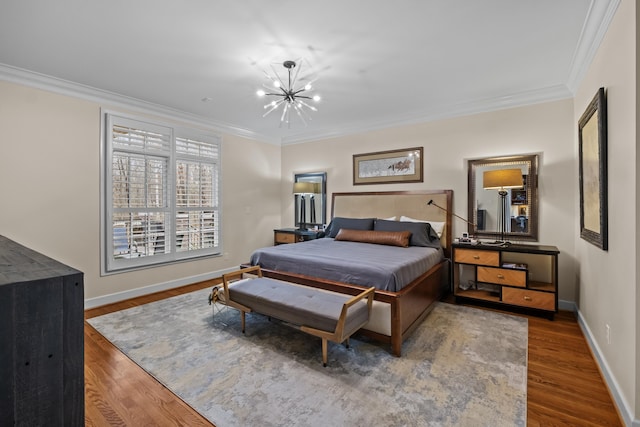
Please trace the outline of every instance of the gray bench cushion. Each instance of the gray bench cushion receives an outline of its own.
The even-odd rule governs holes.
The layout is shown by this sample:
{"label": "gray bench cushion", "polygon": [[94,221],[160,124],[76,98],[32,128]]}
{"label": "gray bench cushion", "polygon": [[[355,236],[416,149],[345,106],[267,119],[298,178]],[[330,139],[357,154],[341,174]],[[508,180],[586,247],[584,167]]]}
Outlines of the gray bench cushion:
{"label": "gray bench cushion", "polygon": [[[229,289],[230,298],[234,301],[246,306],[259,313],[273,317],[297,325],[302,325],[326,331],[334,331],[344,303],[349,300],[352,296],[303,286],[299,286],[267,278],[256,278],[234,283]],[[353,332],[354,325],[361,325],[368,320],[368,310],[366,301],[361,301],[350,308],[345,325],[345,331]]]}

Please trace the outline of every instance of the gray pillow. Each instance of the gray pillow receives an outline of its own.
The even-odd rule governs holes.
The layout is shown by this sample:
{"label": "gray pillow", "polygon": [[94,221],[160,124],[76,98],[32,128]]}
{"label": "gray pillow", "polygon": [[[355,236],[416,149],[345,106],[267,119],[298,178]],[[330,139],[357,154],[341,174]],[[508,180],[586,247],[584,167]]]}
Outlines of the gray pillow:
{"label": "gray pillow", "polygon": [[326,236],[331,238],[335,238],[339,231],[343,228],[355,230],[373,230],[375,218],[356,218],[334,217],[326,231]]}
{"label": "gray pillow", "polygon": [[426,222],[403,222],[383,220],[379,219],[375,221],[374,230],[385,231],[407,231],[411,232],[411,236],[409,244],[411,246],[417,246],[439,248],[441,245],[440,240],[430,224]]}

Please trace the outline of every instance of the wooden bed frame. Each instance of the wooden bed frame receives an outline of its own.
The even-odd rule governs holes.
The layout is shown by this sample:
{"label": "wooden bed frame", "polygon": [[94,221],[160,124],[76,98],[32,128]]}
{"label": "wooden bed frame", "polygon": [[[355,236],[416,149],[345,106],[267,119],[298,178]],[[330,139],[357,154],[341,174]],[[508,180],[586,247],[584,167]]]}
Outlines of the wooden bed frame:
{"label": "wooden bed frame", "polygon": [[[441,298],[449,280],[449,260],[451,256],[452,228],[452,190],[427,190],[417,191],[362,192],[332,193],[332,217],[347,217],[360,218],[369,217],[384,218],[406,216],[415,219],[446,222],[441,238],[445,255],[445,259],[398,292],[375,290],[374,301],[390,304],[390,335],[361,328],[361,333],[380,341],[390,344],[394,355],[401,356],[402,343],[428,315],[433,307],[433,303]],[[263,269],[264,276],[314,287],[355,295],[361,293],[365,287],[297,274]],[[429,200],[433,200],[433,204],[428,205]],[[435,206],[443,207],[446,211]]]}

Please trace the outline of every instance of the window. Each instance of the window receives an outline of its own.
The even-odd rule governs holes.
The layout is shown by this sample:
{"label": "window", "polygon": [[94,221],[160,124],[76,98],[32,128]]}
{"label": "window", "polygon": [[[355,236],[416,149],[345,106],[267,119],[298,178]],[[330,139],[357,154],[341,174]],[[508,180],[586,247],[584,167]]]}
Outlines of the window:
{"label": "window", "polygon": [[103,237],[103,271],[107,273],[221,253],[219,196],[220,144],[217,137],[199,135],[193,131],[148,122],[110,113],[104,115],[105,143],[105,163],[103,169],[104,196]]}

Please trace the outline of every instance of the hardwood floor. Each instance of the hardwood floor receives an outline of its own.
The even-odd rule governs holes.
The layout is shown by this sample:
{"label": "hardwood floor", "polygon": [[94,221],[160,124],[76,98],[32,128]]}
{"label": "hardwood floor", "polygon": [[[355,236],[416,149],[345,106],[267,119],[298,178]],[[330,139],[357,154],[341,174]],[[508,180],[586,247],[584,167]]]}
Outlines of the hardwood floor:
{"label": "hardwood floor", "polygon": [[[532,316],[526,316],[529,320],[528,353],[528,378],[527,425],[532,427],[541,426],[623,426],[619,415],[574,315],[569,312],[559,312],[554,321]],[[86,426],[213,426],[209,422],[124,355],[85,321],[85,384]],[[212,286],[216,281],[209,281],[85,311],[85,319],[143,304],[183,293]]]}

